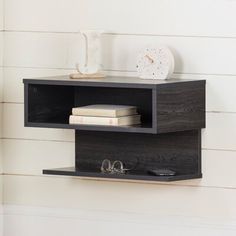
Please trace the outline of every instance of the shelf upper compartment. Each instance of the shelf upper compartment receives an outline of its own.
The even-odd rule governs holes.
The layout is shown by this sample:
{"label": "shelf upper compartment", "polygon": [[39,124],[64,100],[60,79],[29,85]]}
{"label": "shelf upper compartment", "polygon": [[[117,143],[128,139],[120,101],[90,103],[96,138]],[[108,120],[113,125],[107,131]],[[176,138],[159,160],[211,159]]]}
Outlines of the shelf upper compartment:
{"label": "shelf upper compartment", "polygon": [[[109,77],[101,79],[89,79],[73,80],[66,76],[59,76],[57,77],[52,77],[33,79],[24,79],[25,91],[25,126],[32,127],[63,128],[82,130],[88,130],[126,132],[149,133],[162,133],[204,128],[205,126],[205,80],[194,81],[186,80],[178,80],[174,79],[165,81],[148,80],[126,77]],[[92,104],[105,104],[128,105],[137,106],[142,122],[141,126],[137,127],[91,126],[87,125],[69,125],[69,116],[73,107],[88,105]]]}

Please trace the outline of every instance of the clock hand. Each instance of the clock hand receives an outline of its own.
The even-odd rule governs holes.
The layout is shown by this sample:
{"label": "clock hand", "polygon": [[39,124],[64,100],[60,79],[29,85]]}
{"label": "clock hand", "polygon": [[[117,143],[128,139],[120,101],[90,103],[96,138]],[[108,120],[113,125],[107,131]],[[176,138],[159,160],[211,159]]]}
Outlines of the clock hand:
{"label": "clock hand", "polygon": [[152,63],[154,63],[154,60],[148,55],[144,56]]}

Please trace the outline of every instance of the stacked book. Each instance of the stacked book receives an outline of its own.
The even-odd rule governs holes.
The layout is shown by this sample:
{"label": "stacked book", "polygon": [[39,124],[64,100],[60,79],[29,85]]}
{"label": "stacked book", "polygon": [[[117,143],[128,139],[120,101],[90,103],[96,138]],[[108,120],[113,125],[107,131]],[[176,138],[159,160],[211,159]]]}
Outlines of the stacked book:
{"label": "stacked book", "polygon": [[98,104],[94,104],[96,105],[91,105],[73,108],[72,111],[72,115],[70,115],[69,122],[71,124],[94,125],[120,126],[125,126],[136,125],[141,123],[141,118],[139,114],[137,112],[137,107],[133,106],[119,105],[112,105]]}

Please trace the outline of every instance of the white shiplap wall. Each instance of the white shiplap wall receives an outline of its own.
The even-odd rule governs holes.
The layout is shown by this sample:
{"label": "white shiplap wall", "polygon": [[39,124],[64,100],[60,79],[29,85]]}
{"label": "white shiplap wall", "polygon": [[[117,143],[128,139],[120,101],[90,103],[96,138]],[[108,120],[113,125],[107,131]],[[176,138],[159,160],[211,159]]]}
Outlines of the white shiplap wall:
{"label": "white shiplap wall", "polygon": [[3,0],[0,0],[0,236],[3,236],[3,197],[2,199],[3,194],[2,189],[3,191],[3,174],[2,176],[3,170],[3,154],[2,135],[2,119],[3,113],[2,115],[3,99]]}
{"label": "white shiplap wall", "polygon": [[[160,234],[167,235],[228,235],[236,235],[236,174],[235,170],[236,162],[236,69],[235,65],[236,57],[236,1],[230,0],[118,0],[5,0],[4,17],[4,90],[3,125],[4,167],[5,236],[50,235],[111,235],[156,235]],[[103,37],[104,52],[103,57],[104,66],[109,74],[133,75],[135,70],[135,60],[138,50],[145,45],[153,42],[164,43],[170,46],[175,54],[176,62],[175,78],[207,79],[207,128],[203,132],[203,170],[204,178],[200,180],[184,181],[171,184],[138,184],[97,181],[83,181],[73,178],[41,176],[41,170],[45,168],[69,166],[73,163],[74,153],[74,132],[69,130],[23,128],[23,91],[22,78],[64,74],[69,74],[74,68],[79,54],[77,30],[87,28],[98,28],[108,30]]]}

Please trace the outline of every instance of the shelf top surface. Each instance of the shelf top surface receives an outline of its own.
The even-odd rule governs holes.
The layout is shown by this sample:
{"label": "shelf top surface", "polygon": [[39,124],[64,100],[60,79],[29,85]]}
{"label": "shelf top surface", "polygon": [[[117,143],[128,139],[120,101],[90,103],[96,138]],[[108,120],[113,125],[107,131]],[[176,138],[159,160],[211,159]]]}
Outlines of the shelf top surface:
{"label": "shelf top surface", "polygon": [[67,75],[65,76],[57,76],[51,77],[35,78],[23,79],[23,83],[36,84],[61,85],[86,86],[123,86],[144,87],[151,87],[149,88],[155,87],[159,85],[167,85],[179,83],[194,82],[205,82],[205,80],[184,80],[176,79],[160,80],[142,79],[135,77],[120,77],[108,76],[104,78],[97,78],[89,79],[91,78],[81,79],[72,79]]}

